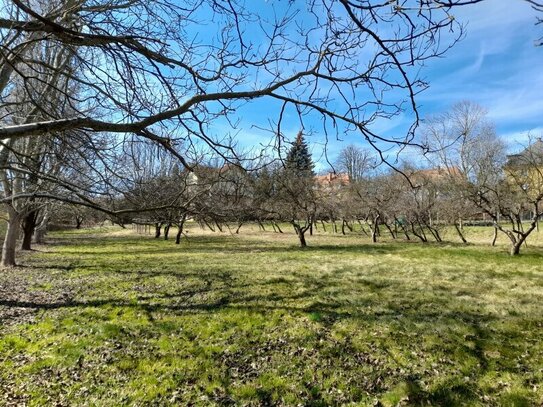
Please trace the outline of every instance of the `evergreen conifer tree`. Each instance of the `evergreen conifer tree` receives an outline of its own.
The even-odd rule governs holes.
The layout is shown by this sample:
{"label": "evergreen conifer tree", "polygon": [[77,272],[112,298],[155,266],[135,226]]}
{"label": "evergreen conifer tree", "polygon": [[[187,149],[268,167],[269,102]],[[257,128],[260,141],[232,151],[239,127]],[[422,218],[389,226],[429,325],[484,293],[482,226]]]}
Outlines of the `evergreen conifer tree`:
{"label": "evergreen conifer tree", "polygon": [[306,247],[305,232],[310,229],[313,223],[316,210],[315,179],[313,170],[314,166],[308,147],[303,137],[302,131],[300,131],[297,136],[296,140],[289,151],[285,160],[283,169],[279,174],[277,181],[277,193],[275,197],[275,202],[279,211],[284,219],[291,223],[299,239],[301,247]]}
{"label": "evergreen conifer tree", "polygon": [[286,169],[294,172],[298,175],[302,175],[308,177],[312,177],[314,174],[313,170],[314,166],[309,151],[308,146],[303,137],[302,130],[298,134],[296,139],[286,157],[285,164]]}

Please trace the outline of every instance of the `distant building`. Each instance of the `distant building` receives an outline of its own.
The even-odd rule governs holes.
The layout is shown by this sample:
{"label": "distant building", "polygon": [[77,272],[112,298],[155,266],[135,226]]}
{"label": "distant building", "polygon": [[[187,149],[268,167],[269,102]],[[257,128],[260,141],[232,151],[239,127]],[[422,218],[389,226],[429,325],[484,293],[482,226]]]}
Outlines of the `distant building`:
{"label": "distant building", "polygon": [[[504,167],[504,171],[507,182],[516,188],[520,187],[527,195],[528,199],[538,200],[543,191],[543,140],[539,138],[518,154],[507,155],[507,161]],[[524,220],[531,219],[534,214],[533,209],[528,209],[521,215]]]}
{"label": "distant building", "polygon": [[340,173],[330,172],[324,175],[319,175],[315,176],[315,182],[318,187],[323,188],[327,188],[331,189],[347,185],[350,183],[348,175],[345,173]]}
{"label": "distant building", "polygon": [[416,170],[412,173],[407,175],[414,181],[418,183],[425,183],[429,181],[433,182],[440,181],[445,181],[448,179],[458,179],[462,176],[462,172],[459,168],[455,166],[449,167],[439,167],[433,168]]}
{"label": "distant building", "polygon": [[508,155],[506,164],[504,168],[511,170],[516,170],[527,169],[527,167],[539,168],[543,167],[543,140],[540,138],[521,152],[517,154]]}

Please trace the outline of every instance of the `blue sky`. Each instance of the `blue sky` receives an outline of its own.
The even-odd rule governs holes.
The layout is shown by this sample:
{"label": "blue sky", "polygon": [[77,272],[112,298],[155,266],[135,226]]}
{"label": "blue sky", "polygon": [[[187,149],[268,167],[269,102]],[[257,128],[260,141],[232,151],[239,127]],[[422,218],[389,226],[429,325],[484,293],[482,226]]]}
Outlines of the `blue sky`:
{"label": "blue sky", "polygon": [[[421,72],[421,77],[429,81],[430,87],[418,96],[418,105],[422,116],[444,111],[457,102],[464,100],[474,101],[487,109],[489,118],[495,123],[497,132],[506,142],[511,151],[519,150],[527,141],[527,134],[534,136],[543,135],[543,47],[535,47],[534,41],[543,35],[543,27],[535,25],[536,14],[527,3],[520,0],[487,0],[479,5],[458,8],[455,14],[456,19],[466,24],[466,37],[441,58],[429,60]],[[372,128],[377,134],[392,137],[404,134],[414,117],[407,115],[400,115],[390,120],[377,121]],[[258,128],[241,128],[238,137],[241,146],[253,146],[259,143],[266,144],[272,137]],[[322,134],[314,134],[309,138],[314,158],[318,163],[317,167],[321,170],[327,169],[322,156],[324,140]],[[347,138],[342,142],[331,140],[328,144],[328,156],[333,160],[339,151],[349,143],[365,145],[360,139]],[[270,106],[265,102],[251,105],[252,116],[263,124],[270,112]],[[294,138],[299,128],[297,122],[287,122],[286,133]]]}
{"label": "blue sky", "polygon": [[525,143],[527,131],[536,136],[543,133],[543,47],[535,47],[533,42],[543,34],[543,28],[535,26],[535,13],[527,3],[519,1],[489,0],[478,5],[458,10],[457,18],[467,23],[467,31],[465,39],[456,45],[443,59],[430,61],[426,75],[430,81],[430,88],[419,97],[422,113],[430,113],[446,109],[452,104],[463,99],[467,99],[478,103],[486,108],[490,119],[495,123],[497,132],[513,150],[518,143]]}

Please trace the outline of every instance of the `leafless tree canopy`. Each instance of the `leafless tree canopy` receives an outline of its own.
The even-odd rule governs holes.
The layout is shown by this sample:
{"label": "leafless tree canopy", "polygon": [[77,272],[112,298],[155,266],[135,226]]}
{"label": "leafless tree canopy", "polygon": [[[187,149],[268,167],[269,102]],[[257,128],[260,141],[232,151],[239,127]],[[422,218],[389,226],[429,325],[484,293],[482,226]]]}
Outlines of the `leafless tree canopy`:
{"label": "leafless tree canopy", "polygon": [[[280,136],[284,115],[291,110],[303,121],[313,114],[323,118],[323,132],[355,132],[376,144],[380,139],[379,135],[371,133],[368,126],[378,117],[389,117],[407,108],[418,118],[415,95],[427,86],[418,76],[420,65],[430,58],[440,55],[463,34],[461,24],[454,19],[451,9],[465,1],[442,2],[426,0],[374,3],[366,1],[329,0],[309,0],[305,2],[244,2],[232,0],[192,0],[181,3],[170,1],[90,1],[3,0],[0,18],[0,88],[2,103],[8,103],[15,81],[26,82],[25,96],[41,109],[41,117],[23,121],[6,117],[0,130],[1,137],[20,137],[72,129],[82,129],[105,132],[130,132],[152,139],[173,151],[180,140],[206,143],[223,154],[231,153],[228,138],[212,127],[218,120],[235,129],[246,104],[259,98],[266,98],[274,109],[270,128]],[[27,79],[40,76],[39,80],[64,97],[70,108],[61,113],[48,103],[36,99],[36,88]],[[36,57],[35,48],[47,49],[49,57]],[[410,134],[397,140],[383,141],[403,143],[412,141]],[[451,32],[454,36],[442,41],[442,34]],[[75,87],[79,92],[66,92]]]}

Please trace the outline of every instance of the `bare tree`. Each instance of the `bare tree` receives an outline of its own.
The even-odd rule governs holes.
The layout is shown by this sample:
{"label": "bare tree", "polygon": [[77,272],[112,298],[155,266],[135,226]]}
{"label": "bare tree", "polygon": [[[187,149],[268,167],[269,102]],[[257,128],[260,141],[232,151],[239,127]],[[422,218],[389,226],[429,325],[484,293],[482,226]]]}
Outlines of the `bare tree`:
{"label": "bare tree", "polygon": [[[311,0],[287,3],[267,14],[261,7],[275,7],[270,3],[258,3],[233,0],[188,0],[182,4],[169,0],[152,1],[92,0],[73,1],[47,0],[0,0],[0,105],[10,106],[18,100],[33,106],[38,114],[27,115],[24,121],[12,120],[13,113],[4,116],[0,128],[0,155],[6,155],[17,140],[42,140],[56,134],[106,135],[112,140],[122,133],[150,140],[171,153],[188,169],[192,167],[184,152],[185,145],[204,145],[228,161],[237,161],[231,141],[253,100],[265,99],[270,107],[270,130],[282,141],[285,118],[292,113],[303,123],[318,118],[327,137],[358,134],[377,150],[388,144],[403,146],[414,143],[414,131],[420,121],[415,96],[428,85],[418,77],[421,67],[429,59],[441,55],[463,35],[463,26],[451,15],[454,7],[479,2],[474,0],[416,0],[375,3],[364,0]],[[411,128],[404,137],[393,139],[372,132],[369,127],[377,118],[389,118],[407,110],[415,117]],[[5,188],[4,203],[29,196],[25,192]],[[37,191],[32,196],[51,199],[58,198],[55,191]],[[207,21],[212,21],[216,31],[203,33],[200,27]],[[214,129],[217,122],[231,127],[231,134]],[[90,205],[88,198],[70,188],[74,196]],[[453,31],[451,41],[442,41],[441,33]],[[54,98],[42,98],[43,88],[55,94]]]}
{"label": "bare tree", "polygon": [[347,174],[351,182],[355,182],[363,179],[366,175],[368,171],[376,165],[374,158],[370,152],[355,145],[351,144],[341,150],[337,160],[337,170]]}
{"label": "bare tree", "polygon": [[[462,25],[451,16],[452,8],[465,2],[459,0],[444,2],[421,0],[400,4],[388,2],[376,5],[366,1],[329,0],[310,0],[275,9],[275,18],[267,18],[261,7],[273,7],[267,4],[253,5],[239,1],[191,0],[180,5],[172,1],[98,1],[64,2],[3,0],[3,12],[0,19],[2,53],[1,58],[0,91],[3,97],[10,92],[13,79],[28,76],[39,67],[48,77],[61,76],[81,89],[81,97],[64,95],[75,111],[70,114],[59,114],[44,107],[44,119],[0,128],[0,136],[14,138],[70,129],[131,133],[153,140],[181,157],[174,149],[178,140],[186,137],[208,144],[225,155],[232,153],[228,145],[221,142],[222,135],[213,134],[207,124],[224,115],[234,124],[243,103],[259,98],[269,98],[277,113],[274,130],[279,136],[284,113],[288,110],[299,113],[301,119],[316,114],[324,119],[324,131],[358,132],[376,147],[378,142],[401,144],[412,142],[412,134],[401,140],[386,139],[370,131],[369,126],[377,117],[390,117],[404,110],[404,101],[418,118],[415,95],[427,85],[417,77],[420,65],[432,57],[441,55],[463,34]],[[58,61],[49,62],[28,57],[32,48],[44,42],[63,46],[73,61],[69,67]],[[212,19],[219,35],[200,35],[195,42],[194,28]],[[450,43],[440,44],[440,32],[453,30],[457,33]],[[100,108],[88,110],[97,101]],[[250,40],[259,37],[259,44]],[[399,99],[397,90],[404,93]]]}
{"label": "bare tree", "polygon": [[[487,119],[485,110],[479,106],[469,102],[463,102],[453,107],[452,111],[438,116],[427,122],[426,133],[436,147],[435,160],[445,166],[450,174],[449,181],[456,190],[462,190],[464,196],[492,220],[495,228],[505,234],[511,242],[511,255],[517,255],[531,232],[535,229],[542,214],[541,202],[543,198],[543,175],[541,171],[543,160],[543,150],[538,142],[531,143],[524,151],[507,159],[504,142],[496,134],[492,125]],[[529,223],[527,229],[523,225],[522,218],[529,212]],[[453,168],[459,169],[459,173],[454,173]]]}

